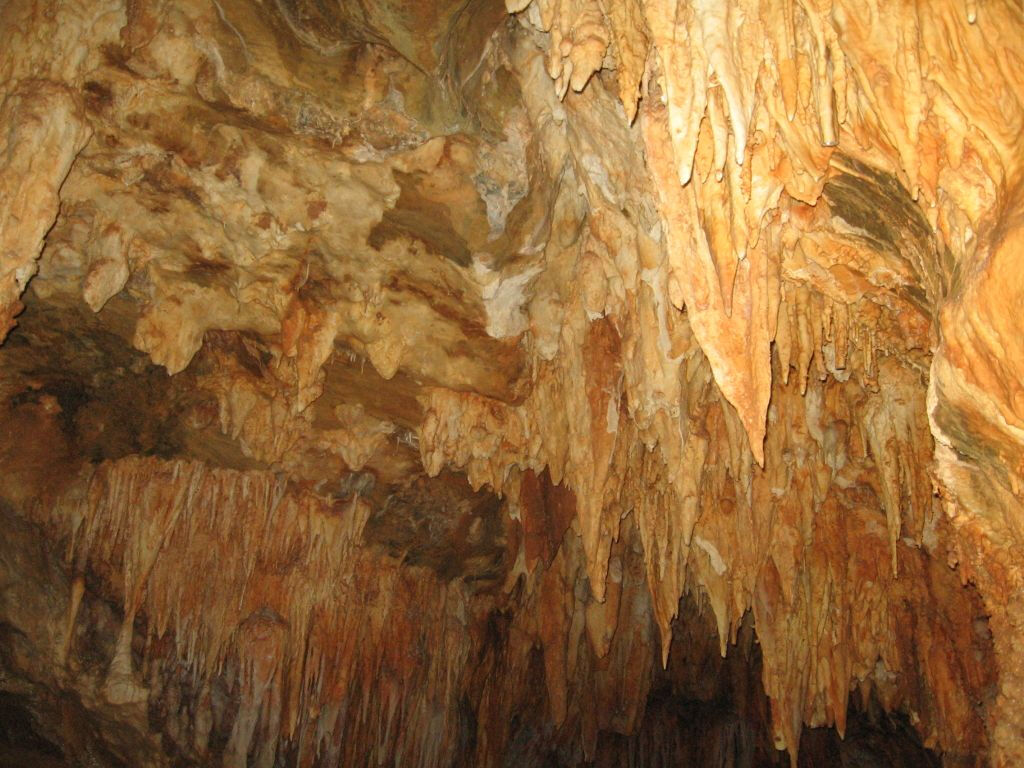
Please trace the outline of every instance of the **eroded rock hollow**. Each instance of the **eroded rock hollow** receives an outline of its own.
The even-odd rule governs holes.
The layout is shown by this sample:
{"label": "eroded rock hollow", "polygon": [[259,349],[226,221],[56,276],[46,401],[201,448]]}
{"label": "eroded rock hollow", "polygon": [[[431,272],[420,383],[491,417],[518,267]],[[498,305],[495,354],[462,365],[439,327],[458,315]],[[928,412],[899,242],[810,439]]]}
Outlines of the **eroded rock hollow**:
{"label": "eroded rock hollow", "polygon": [[262,0],[0,0],[0,718],[0,764],[16,766],[883,766],[1024,766],[1024,10],[1013,0]]}

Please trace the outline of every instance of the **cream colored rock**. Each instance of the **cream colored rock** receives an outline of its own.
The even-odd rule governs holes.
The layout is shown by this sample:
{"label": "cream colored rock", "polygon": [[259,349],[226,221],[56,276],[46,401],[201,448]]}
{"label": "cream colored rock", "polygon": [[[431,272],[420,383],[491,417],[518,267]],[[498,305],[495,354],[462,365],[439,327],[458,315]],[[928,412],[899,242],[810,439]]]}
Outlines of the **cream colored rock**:
{"label": "cream colored rock", "polygon": [[0,147],[0,265],[0,338],[7,335],[21,309],[20,297],[37,268],[36,261],[43,246],[44,236],[53,225],[59,206],[59,189],[67,175],[76,156],[89,138],[90,130],[82,118],[80,106],[67,86],[52,82],[28,80],[15,84],[13,89],[4,91],[0,105],[0,131],[3,137]]}

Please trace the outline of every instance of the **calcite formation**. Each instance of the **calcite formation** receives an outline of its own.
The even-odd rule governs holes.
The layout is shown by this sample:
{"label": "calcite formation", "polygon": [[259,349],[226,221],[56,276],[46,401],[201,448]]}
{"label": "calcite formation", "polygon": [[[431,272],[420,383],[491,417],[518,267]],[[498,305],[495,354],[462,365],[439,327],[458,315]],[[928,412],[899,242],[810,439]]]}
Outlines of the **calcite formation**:
{"label": "calcite formation", "polygon": [[0,517],[0,755],[4,764],[125,766],[878,765],[1024,765],[1024,223],[1024,8],[1013,0],[876,3],[868,0],[436,0],[414,3],[326,0],[6,0],[0,13]]}

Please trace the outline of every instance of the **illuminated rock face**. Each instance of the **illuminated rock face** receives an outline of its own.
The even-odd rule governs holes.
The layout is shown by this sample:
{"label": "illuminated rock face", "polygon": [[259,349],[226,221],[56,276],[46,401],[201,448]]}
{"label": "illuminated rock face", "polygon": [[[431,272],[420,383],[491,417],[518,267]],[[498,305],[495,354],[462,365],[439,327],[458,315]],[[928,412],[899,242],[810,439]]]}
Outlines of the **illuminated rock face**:
{"label": "illuminated rock face", "polygon": [[604,765],[1024,765],[1024,146],[1024,12],[1020,4],[604,0],[458,0],[412,3],[319,0],[7,0],[0,12],[0,518],[0,754],[16,765],[399,766]]}

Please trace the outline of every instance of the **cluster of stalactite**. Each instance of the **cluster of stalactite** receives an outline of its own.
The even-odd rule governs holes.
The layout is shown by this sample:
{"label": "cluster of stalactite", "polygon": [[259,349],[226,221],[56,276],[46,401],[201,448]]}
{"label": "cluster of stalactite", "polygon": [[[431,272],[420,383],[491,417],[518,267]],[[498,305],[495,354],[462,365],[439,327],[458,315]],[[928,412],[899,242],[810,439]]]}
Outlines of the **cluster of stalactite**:
{"label": "cluster of stalactite", "polygon": [[[1024,471],[1024,336],[1020,330],[1024,187],[1024,17],[1014,2],[899,4],[806,1],[510,0],[506,8],[438,2],[431,21],[409,12],[191,0],[171,4],[16,0],[0,7],[0,28],[13,31],[0,59],[0,334],[9,334],[2,391],[10,424],[35,427],[49,439],[24,455],[5,437],[3,502],[67,546],[70,589],[61,664],[72,658],[87,574],[121,597],[122,624],[98,690],[108,704],[162,708],[164,735],[181,755],[233,764],[444,763],[451,754],[483,766],[550,743],[566,761],[599,759],[603,742],[635,757],[652,733],[647,704],[689,621],[679,606],[702,605],[723,656],[754,628],[772,746],[797,763],[804,726],[847,728],[850,699],[905,714],[925,743],[954,760],[1024,761],[1024,669],[1015,652],[1024,615],[1020,509]],[[53,353],[85,307],[104,331],[166,370],[182,404],[174,443],[108,450],[118,389],[85,417],[48,391],[60,374],[17,350],[16,313],[32,302],[49,308],[24,337]],[[481,546],[493,522],[415,524],[451,490],[450,476],[463,472],[472,491],[499,496],[502,536]],[[419,552],[441,528],[470,543],[464,557]],[[92,361],[72,370],[84,382],[110,362],[78,335]],[[58,494],[41,468],[64,468]]]}
{"label": "cluster of stalactite", "polygon": [[[617,749],[671,762],[684,755],[741,749],[730,760],[778,754],[768,735],[771,716],[751,659],[753,633],[750,618],[733,632],[731,675],[745,678],[730,688],[720,672],[706,675],[721,650],[713,637],[714,610],[704,597],[676,622],[670,671],[662,673],[640,536],[629,524],[613,548],[606,599],[598,603],[590,590],[579,537],[572,531],[576,499],[544,475],[523,474],[518,495],[521,518],[506,546],[517,561],[502,589],[479,591],[464,579],[450,579],[372,547],[358,546],[370,509],[358,496],[336,502],[293,488],[281,476],[264,471],[212,470],[197,462],[130,457],[86,468],[52,494],[52,503],[31,505],[28,520],[64,544],[69,589],[60,628],[50,639],[33,638],[75,677],[83,695],[99,696],[110,705],[147,712],[168,757],[233,765],[273,765],[285,758],[299,765],[332,765],[363,761],[413,765],[532,763],[547,751],[569,763],[602,757],[601,740],[620,739]],[[944,695],[981,695],[987,672],[964,658],[983,658],[984,644],[953,627],[922,626],[918,632],[900,630],[921,623],[908,590],[887,605],[863,601],[873,612],[894,612],[891,658],[922,667],[920,674],[958,675]],[[652,686],[669,683],[698,701],[713,701],[724,690],[743,699],[720,735],[690,743],[657,726],[660,709],[649,703]],[[911,709],[927,720],[951,709],[950,703],[933,701],[928,686],[902,687],[895,682],[905,669],[864,682],[860,694],[890,709]],[[85,576],[121,603],[121,630],[93,678],[84,673],[94,652]],[[943,605],[958,589],[942,567],[920,575]],[[973,754],[983,731],[975,725],[945,745]],[[776,638],[760,634],[761,653],[773,654]],[[946,643],[954,643],[962,665],[953,671]],[[747,747],[735,747],[730,729],[741,728]],[[36,479],[48,478],[46,468],[35,465]],[[947,719],[941,727],[965,727]],[[806,672],[810,659],[797,659]]]}
{"label": "cluster of stalactite", "polygon": [[[550,242],[544,274],[562,271],[557,338],[541,327],[550,310],[530,305],[540,361],[527,402],[514,407],[445,390],[431,391],[420,443],[428,471],[452,464],[465,469],[471,481],[509,492],[510,467],[545,468],[579,494],[579,522],[592,590],[603,599],[611,549],[628,514],[639,528],[662,648],[667,655],[678,598],[691,585],[707,591],[724,652],[747,610],[753,611],[764,651],[765,687],[772,699],[777,745],[796,751],[802,722],[843,726],[848,690],[860,682],[913,668],[932,702],[910,703],[892,689],[888,704],[937,719],[921,727],[932,743],[973,753],[977,695],[961,679],[967,654],[909,593],[935,578],[945,581],[941,603],[961,590],[948,567],[952,529],[933,490],[931,432],[924,398],[939,317],[957,274],[974,260],[977,234],[1018,175],[1021,110],[1018,46],[1001,33],[1020,24],[1019,9],[1000,5],[978,26],[958,4],[866,12],[836,4],[618,4],[602,14],[600,3],[538,3],[509,5],[526,26],[551,35],[537,40],[562,107],[573,170],[587,189],[587,211],[576,243]],[[642,146],[660,219],[647,227],[631,193],[623,147]],[[982,71],[1003,75],[998,92],[974,98],[972,74],[943,65],[950,49]],[[616,122],[599,78],[576,97],[607,57],[613,55],[625,117]],[[974,635],[970,608],[955,633]],[[913,641],[898,640],[911,627],[922,634]],[[975,132],[956,131],[967,119]]]}

